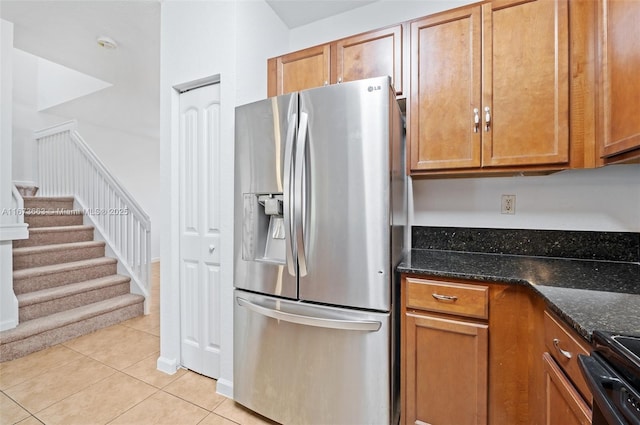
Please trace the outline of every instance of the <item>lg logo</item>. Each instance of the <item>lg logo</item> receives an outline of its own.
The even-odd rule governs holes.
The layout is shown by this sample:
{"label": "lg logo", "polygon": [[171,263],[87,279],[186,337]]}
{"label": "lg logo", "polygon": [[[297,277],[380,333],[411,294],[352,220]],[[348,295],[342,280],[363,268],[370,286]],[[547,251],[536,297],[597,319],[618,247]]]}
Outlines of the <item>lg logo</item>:
{"label": "lg logo", "polygon": [[369,92],[380,90],[381,90],[381,86],[369,86],[368,89]]}

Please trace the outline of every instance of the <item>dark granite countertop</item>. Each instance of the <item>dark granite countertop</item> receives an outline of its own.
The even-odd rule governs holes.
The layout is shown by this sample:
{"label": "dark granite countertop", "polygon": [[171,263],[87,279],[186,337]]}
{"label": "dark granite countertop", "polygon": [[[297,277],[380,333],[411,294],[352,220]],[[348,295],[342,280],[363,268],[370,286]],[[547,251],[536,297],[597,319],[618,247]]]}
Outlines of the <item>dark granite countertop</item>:
{"label": "dark granite countertop", "polygon": [[408,257],[398,267],[398,272],[429,276],[473,280],[481,282],[510,283],[529,286],[544,298],[552,309],[586,339],[590,340],[591,334],[595,329],[618,333],[640,334],[640,264],[634,263],[522,256],[518,255],[490,254],[420,249],[413,249]]}

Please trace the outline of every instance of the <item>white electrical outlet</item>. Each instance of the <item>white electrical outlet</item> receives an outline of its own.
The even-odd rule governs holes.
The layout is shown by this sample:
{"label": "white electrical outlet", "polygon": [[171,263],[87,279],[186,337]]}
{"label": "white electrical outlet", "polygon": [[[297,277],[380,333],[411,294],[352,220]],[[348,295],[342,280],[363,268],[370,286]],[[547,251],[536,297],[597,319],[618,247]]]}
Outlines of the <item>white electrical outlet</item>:
{"label": "white electrical outlet", "polygon": [[504,214],[515,214],[516,200],[516,195],[505,195],[503,194],[501,198],[501,213]]}

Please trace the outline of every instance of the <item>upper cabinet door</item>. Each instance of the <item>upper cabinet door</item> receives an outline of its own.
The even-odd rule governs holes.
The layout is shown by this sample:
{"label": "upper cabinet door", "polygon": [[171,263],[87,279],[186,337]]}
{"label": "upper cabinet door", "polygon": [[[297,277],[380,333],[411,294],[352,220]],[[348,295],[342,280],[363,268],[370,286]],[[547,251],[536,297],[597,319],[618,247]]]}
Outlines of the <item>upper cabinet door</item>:
{"label": "upper cabinet door", "polygon": [[480,123],[475,121],[480,119],[481,97],[480,71],[481,57],[481,8],[478,6],[451,11],[411,22],[411,87],[408,138],[410,142],[410,170],[469,168],[480,166]]}
{"label": "upper cabinet door", "polygon": [[329,84],[330,74],[330,45],[327,44],[302,50],[275,58],[269,60],[268,64],[270,77],[268,83],[268,95],[272,96],[284,94],[321,86]]}
{"label": "upper cabinet door", "polygon": [[569,29],[567,0],[512,1],[487,2],[483,7],[483,80],[482,89],[483,140],[482,167],[495,166],[549,164],[569,162]]}
{"label": "upper cabinet door", "polygon": [[598,7],[598,24],[600,36],[599,49],[600,70],[599,83],[599,100],[598,135],[601,139],[601,156],[605,158],[640,147],[640,2],[628,0],[600,0]]}
{"label": "upper cabinet door", "polygon": [[403,94],[403,86],[402,51],[403,47],[402,38],[402,24],[362,34],[336,41],[336,50],[335,71],[332,78],[332,83],[338,83],[382,76],[390,76],[397,95]]}

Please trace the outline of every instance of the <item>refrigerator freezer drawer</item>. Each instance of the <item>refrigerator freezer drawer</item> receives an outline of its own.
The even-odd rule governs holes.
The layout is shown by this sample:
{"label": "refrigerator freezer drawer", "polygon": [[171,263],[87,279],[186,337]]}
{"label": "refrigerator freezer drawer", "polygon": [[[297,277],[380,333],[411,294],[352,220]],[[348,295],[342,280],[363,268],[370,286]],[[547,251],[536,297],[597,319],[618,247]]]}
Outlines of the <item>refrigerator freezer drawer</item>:
{"label": "refrigerator freezer drawer", "polygon": [[390,424],[392,411],[391,392],[390,314],[367,312],[313,305],[268,297],[236,290],[234,300],[234,400],[253,410],[282,424]]}

